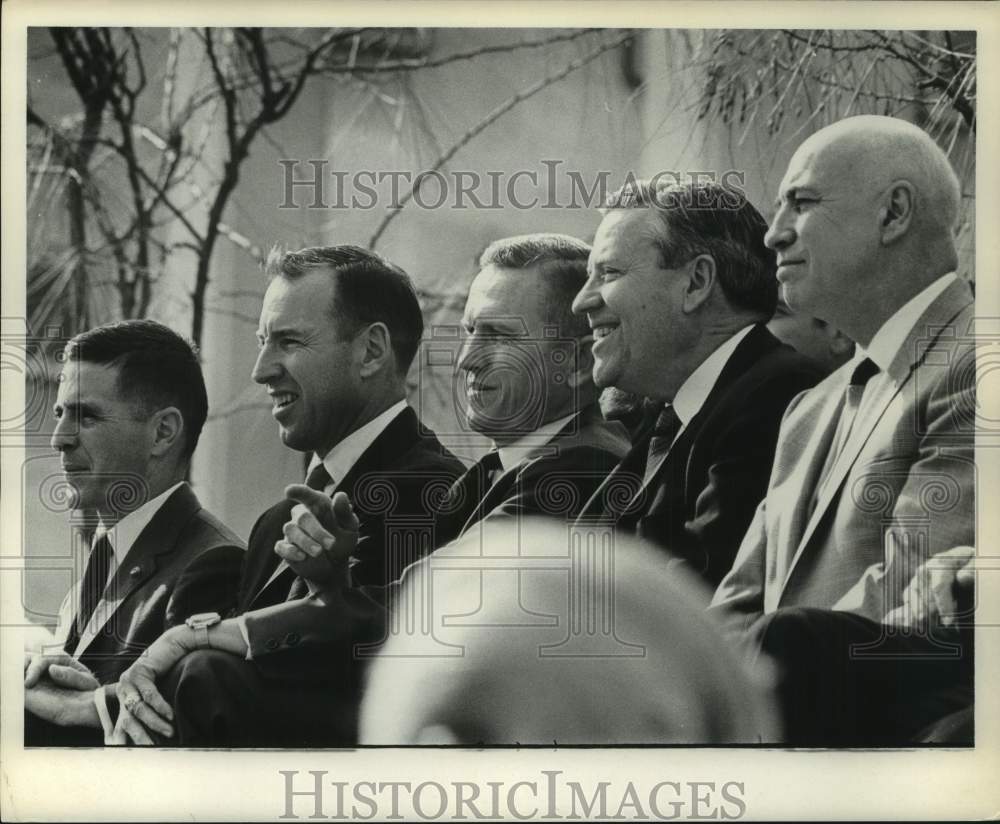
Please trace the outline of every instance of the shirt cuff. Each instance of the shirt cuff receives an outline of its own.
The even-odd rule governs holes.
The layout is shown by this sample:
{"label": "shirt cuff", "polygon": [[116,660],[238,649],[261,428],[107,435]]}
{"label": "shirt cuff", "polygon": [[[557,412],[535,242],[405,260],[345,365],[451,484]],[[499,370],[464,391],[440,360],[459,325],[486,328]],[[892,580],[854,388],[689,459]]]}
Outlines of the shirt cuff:
{"label": "shirt cuff", "polygon": [[252,647],[250,642],[249,633],[244,613],[236,617],[236,622],[247,649],[245,660],[249,661],[253,661]]}
{"label": "shirt cuff", "polygon": [[93,693],[95,706],[103,732],[103,736],[105,745],[112,745],[116,743],[115,738],[115,725],[111,718],[107,705],[107,701],[104,687],[98,687]]}

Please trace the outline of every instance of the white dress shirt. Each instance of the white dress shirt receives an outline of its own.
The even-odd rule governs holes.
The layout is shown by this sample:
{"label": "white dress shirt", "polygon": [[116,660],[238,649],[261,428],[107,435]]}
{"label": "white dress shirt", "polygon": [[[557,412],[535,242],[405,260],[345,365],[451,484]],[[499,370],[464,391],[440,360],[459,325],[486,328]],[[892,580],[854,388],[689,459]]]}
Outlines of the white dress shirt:
{"label": "white dress shirt", "polygon": [[[106,526],[101,522],[95,531],[91,545],[91,551],[100,538],[106,536],[113,550],[113,555],[108,574],[106,584],[112,581],[118,569],[140,535],[173,492],[179,488],[183,482],[178,482],[124,517],[114,525]],[[67,598],[71,599],[60,611],[59,620],[55,632],[55,639],[59,646],[65,644],[72,622],[75,618],[76,610],[71,606],[80,602],[81,577]],[[108,620],[105,603],[100,601],[81,637],[86,636],[90,630],[96,631]]]}
{"label": "white dress shirt", "polygon": [[[309,472],[322,461],[332,480],[324,489],[325,494],[332,495],[359,459],[396,417],[408,407],[405,399],[399,401],[341,440],[321,459],[315,454],[309,466]],[[252,651],[246,622],[243,614],[236,617],[237,625],[247,647],[246,660],[252,660]],[[286,560],[281,560],[265,585],[266,586],[290,566]]]}
{"label": "white dress shirt", "polygon": [[340,441],[321,459],[315,455],[309,465],[309,472],[321,461],[334,481],[325,488],[326,494],[332,494],[357,461],[397,416],[405,410],[407,403],[405,399],[397,402]]}
{"label": "white dress shirt", "polygon": [[681,423],[674,440],[678,437],[702,407],[713,389],[728,361],[738,346],[755,325],[750,324],[737,332],[714,350],[686,379],[675,394],[672,405]]}
{"label": "white dress shirt", "polygon": [[892,363],[922,315],[930,306],[958,277],[953,271],[934,281],[895,312],[878,330],[867,347],[858,347],[860,351],[854,360],[858,364],[867,357],[871,359],[883,373],[887,373]]}
{"label": "white dress shirt", "polygon": [[542,425],[532,432],[511,443],[498,448],[499,457],[504,473],[531,456],[543,447],[580,412],[573,412],[568,415]]}

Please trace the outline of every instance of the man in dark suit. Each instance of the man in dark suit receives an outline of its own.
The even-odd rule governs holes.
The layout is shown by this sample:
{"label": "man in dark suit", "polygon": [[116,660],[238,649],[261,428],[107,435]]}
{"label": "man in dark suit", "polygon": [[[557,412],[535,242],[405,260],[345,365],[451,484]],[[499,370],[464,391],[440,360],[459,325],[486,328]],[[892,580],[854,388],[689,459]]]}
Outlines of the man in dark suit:
{"label": "man in dark suit", "polygon": [[275,552],[302,489],[328,501],[334,492],[347,494],[355,502],[352,517],[360,537],[350,559],[350,576],[355,584],[385,585],[430,548],[434,513],[442,495],[462,472],[462,466],[420,422],[405,400],[406,374],[419,346],[423,325],[416,294],[406,273],[374,253],[348,245],[272,255],[258,334],[260,350],[252,378],[267,389],[283,443],[313,456],[305,488],[289,487],[289,497],[264,512],[252,530],[236,615],[193,630],[187,627],[166,634],[119,680],[118,693],[123,708],[116,731],[144,744],[153,741],[148,731],[177,733],[172,742],[184,745],[344,745],[353,742],[360,666],[350,653],[312,640],[324,634],[327,615],[316,607],[315,587]]}
{"label": "man in dark suit", "polygon": [[[948,714],[961,713],[971,722],[973,667],[971,625],[939,626],[934,611],[908,604],[911,581],[930,566],[950,567],[954,548],[975,546],[975,426],[977,418],[973,295],[967,283],[954,274],[958,261],[953,232],[959,215],[960,186],[944,152],[917,126],[891,117],[849,117],[814,134],[795,153],[780,187],[779,207],[765,240],[778,253],[778,277],[788,306],[833,324],[858,344],[854,358],[792,404],[784,420],[768,492],[713,603],[719,615],[750,635],[752,655],[779,660],[787,742],[805,745],[896,746],[913,742],[924,728]],[[971,723],[952,742],[971,743]]]}
{"label": "man in dark suit", "polygon": [[65,348],[66,362],[58,389],[52,447],[58,450],[75,509],[95,513],[98,520],[82,578],[64,600],[53,645],[30,656],[25,670],[26,744],[100,744],[101,715],[105,713],[108,686],[166,629],[183,623],[190,615],[232,608],[244,552],[243,542],[203,508],[184,479],[207,414],[207,395],[195,350],[167,327],[150,321],[129,321],[101,326],[74,337]]}
{"label": "man in dark suit", "polygon": [[[589,246],[564,235],[541,234],[502,239],[489,246],[480,260],[481,270],[472,284],[463,317],[465,338],[457,365],[465,387],[465,417],[468,427],[489,437],[495,446],[446,492],[435,523],[434,546],[441,546],[462,535],[486,557],[496,550],[482,532],[497,521],[542,514],[569,526],[581,507],[629,447],[625,431],[617,424],[603,421],[598,410],[589,354],[589,327],[570,311],[572,298],[584,281]],[[333,501],[301,486],[293,493],[307,505],[295,514],[276,550],[321,590],[309,607],[329,617],[311,622],[314,632],[302,640],[305,645],[340,640],[344,650],[385,630],[385,609],[391,608],[397,582],[372,586],[349,576],[342,559],[356,553],[359,503],[338,492]],[[483,594],[478,613],[501,601],[516,603],[521,571],[501,560],[500,568],[483,571],[479,589]],[[531,623],[532,615],[519,610],[522,622]]]}
{"label": "man in dark suit", "polygon": [[741,193],[712,183],[662,186],[639,182],[614,195],[598,229],[589,262],[589,280],[574,301],[574,311],[587,317],[594,332],[594,380],[599,387],[612,386],[657,401],[658,415],[637,438],[632,449],[584,508],[578,524],[609,525],[644,536],[685,562],[713,585],[730,569],[739,542],[766,487],[781,417],[791,398],[820,379],[819,367],[778,341],[764,327],[774,311],[777,294],[773,254],[762,243],[767,223]]}

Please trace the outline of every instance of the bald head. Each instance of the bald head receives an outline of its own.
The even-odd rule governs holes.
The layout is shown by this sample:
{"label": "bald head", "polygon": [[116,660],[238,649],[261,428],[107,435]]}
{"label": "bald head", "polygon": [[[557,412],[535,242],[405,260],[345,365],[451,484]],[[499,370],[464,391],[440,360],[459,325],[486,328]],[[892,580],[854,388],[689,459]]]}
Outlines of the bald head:
{"label": "bald head", "polygon": [[958,260],[954,236],[960,201],[959,183],[944,153],[924,131],[905,121],[881,116],[859,116],[842,120],[809,137],[794,154],[780,186],[777,210],[764,242],[777,253],[781,296],[792,310],[826,321],[863,346],[888,317],[937,278],[956,268]]}
{"label": "bald head", "polygon": [[937,230],[950,237],[957,224],[961,193],[959,181],[945,153],[926,132],[911,123],[897,118],[873,115],[862,115],[843,119],[817,132],[804,142],[795,154],[795,158],[805,155],[836,166],[839,171],[850,176],[854,183],[872,193],[883,191],[897,181],[908,181],[916,191],[915,225],[922,230]]}

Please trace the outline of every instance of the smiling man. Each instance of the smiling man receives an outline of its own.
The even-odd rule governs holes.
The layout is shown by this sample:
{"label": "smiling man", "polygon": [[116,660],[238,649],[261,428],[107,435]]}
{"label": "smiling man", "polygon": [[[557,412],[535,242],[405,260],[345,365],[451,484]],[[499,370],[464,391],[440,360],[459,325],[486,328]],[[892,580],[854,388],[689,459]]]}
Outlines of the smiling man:
{"label": "smiling man", "polygon": [[[465,340],[457,365],[465,390],[465,417],[470,428],[490,438],[494,448],[470,472],[488,473],[450,518],[442,521],[438,543],[448,542],[488,516],[540,514],[571,520],[625,452],[628,444],[624,427],[602,420],[591,374],[590,329],[571,309],[573,298],[586,278],[586,261],[591,247],[575,238],[557,234],[535,234],[497,240],[486,249],[480,259],[480,272],[472,282],[463,316]],[[575,493],[560,507],[546,500],[552,483],[571,484]]]}
{"label": "smiling man", "polygon": [[[908,608],[908,586],[923,565],[947,569],[951,549],[975,545],[975,478],[976,371],[973,292],[954,272],[958,262],[954,235],[961,197],[959,183],[944,152],[917,126],[891,117],[857,116],[837,122],[808,138],[793,155],[779,190],[778,208],[765,240],[778,257],[778,277],[787,305],[839,328],[859,346],[855,357],[791,405],[782,429],[768,492],[741,546],[733,569],[715,593],[714,606],[740,628],[750,628],[756,646],[783,662],[782,692],[789,742],[804,745],[895,746],[922,739],[924,729],[950,710],[964,712],[972,705],[972,628],[943,627],[924,619],[898,627],[929,607]],[[971,712],[966,726],[952,742],[972,742]]]}
{"label": "smiling man", "polygon": [[773,254],[763,244],[766,222],[741,193],[712,183],[660,186],[640,182],[613,195],[597,232],[588,265],[589,279],[574,301],[574,311],[587,318],[594,333],[594,380],[598,387],[614,386],[660,404],[656,425],[637,438],[632,449],[584,509],[582,521],[597,519],[648,538],[690,565],[710,583],[717,584],[730,568],[738,545],[767,486],[780,419],[791,398],[820,378],[816,365],[775,339],[764,326],[774,312],[777,294]]}
{"label": "smiling man", "polygon": [[100,744],[100,714],[106,715],[107,688],[165,629],[182,623],[194,614],[232,607],[244,552],[241,540],[205,510],[184,480],[207,413],[206,391],[195,349],[171,330],[153,321],[128,321],[101,326],[76,336],[67,344],[55,407],[56,424],[51,440],[73,496],[72,507],[97,518],[82,576],[64,602],[53,642],[29,657],[25,669],[26,744]]}
{"label": "smiling man", "polygon": [[[293,525],[291,512],[298,501],[337,494],[358,537],[348,564],[351,585],[384,585],[398,577],[404,567],[432,548],[423,528],[433,519],[437,490],[449,488],[464,468],[421,423],[406,402],[406,374],[418,349],[424,325],[417,298],[407,273],[375,254],[350,245],[271,254],[266,268],[271,279],[265,294],[257,333],[259,352],[251,377],[267,391],[283,444],[312,456],[305,486],[288,487],[289,496],[266,511],[252,529],[235,615],[207,617],[199,626],[168,632],[119,680],[118,695],[127,711],[120,714],[115,739],[151,743],[156,733],[184,746],[343,746],[356,740],[356,710],[361,673],[351,645],[332,646],[325,640],[339,629],[308,581],[274,551]],[[398,524],[417,524],[411,532],[389,529],[390,518]]]}

